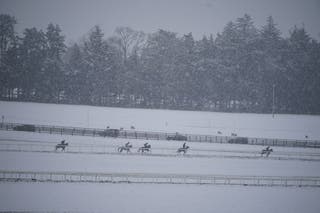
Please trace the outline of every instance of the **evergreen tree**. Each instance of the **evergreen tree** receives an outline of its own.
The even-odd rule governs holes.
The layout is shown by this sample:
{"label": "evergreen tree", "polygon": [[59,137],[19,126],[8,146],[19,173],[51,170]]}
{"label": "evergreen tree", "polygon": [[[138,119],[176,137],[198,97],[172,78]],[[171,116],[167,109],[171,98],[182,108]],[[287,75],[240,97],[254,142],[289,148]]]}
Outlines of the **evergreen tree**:
{"label": "evergreen tree", "polygon": [[192,88],[194,93],[193,100],[196,101],[196,108],[199,110],[210,109],[215,103],[217,96],[218,91],[217,88],[217,81],[216,81],[219,77],[217,73],[216,49],[211,35],[209,40],[206,36],[203,36],[202,40],[196,43],[195,63],[194,67],[195,67],[192,77],[194,84]]}
{"label": "evergreen tree", "polygon": [[198,82],[195,77],[196,61],[196,42],[193,37],[192,32],[183,36],[180,43],[181,48],[180,48],[178,57],[177,58],[176,66],[174,74],[175,74],[172,80],[176,82],[175,87],[173,92],[175,103],[175,107],[179,109],[192,109],[193,101],[195,97],[199,90],[196,90]]}
{"label": "evergreen tree", "polygon": [[65,70],[65,84],[64,89],[66,97],[66,99],[69,103],[78,104],[86,104],[87,100],[88,99],[85,98],[90,96],[88,89],[85,87],[87,78],[86,75],[87,74],[85,69],[84,68],[83,58],[83,54],[81,51],[81,49],[78,44],[74,44],[74,45],[68,48],[64,58],[65,58],[64,66]]}
{"label": "evergreen tree", "polygon": [[86,83],[85,87],[88,89],[89,95],[87,102],[88,105],[89,103],[102,105],[107,104],[115,104],[117,100],[117,87],[116,85],[118,64],[115,56],[115,52],[112,48],[103,38],[104,35],[101,30],[99,26],[95,26],[90,32],[88,37],[84,43],[83,52],[84,67],[87,73],[85,77],[86,79]]}
{"label": "evergreen tree", "polygon": [[142,81],[146,82],[145,88],[145,96],[148,101],[149,100],[148,107],[165,108],[171,102],[172,96],[172,91],[176,82],[175,81],[174,74],[176,61],[179,54],[179,41],[175,33],[169,32],[170,31],[159,30],[159,31],[150,35],[146,45],[142,52],[143,77]]}
{"label": "evergreen tree", "polygon": [[[46,37],[47,46],[46,51],[46,57],[44,60],[43,69],[41,69],[41,82],[39,82],[40,90],[42,94],[41,99],[46,102],[59,102],[62,97],[61,97],[63,89],[64,78],[62,57],[65,52],[66,47],[64,43],[64,36],[61,35],[61,28],[57,25],[49,24],[47,28]],[[50,87],[47,86],[50,85]]]}
{"label": "evergreen tree", "polygon": [[[21,58],[21,74],[19,74],[20,78],[20,86],[22,89],[22,100],[41,100],[41,96],[43,87],[42,87],[44,79],[43,78],[43,73],[45,69],[44,66],[44,62],[46,58],[47,44],[45,35],[42,31],[35,28],[27,28],[24,32],[24,36],[22,39],[22,43],[20,48]],[[50,87],[49,81],[46,85]]]}
{"label": "evergreen tree", "polygon": [[9,98],[12,96],[13,89],[11,81],[15,79],[16,74],[14,69],[16,65],[15,55],[18,44],[18,41],[14,31],[14,27],[17,22],[14,17],[6,14],[0,14],[0,86],[0,97]]}
{"label": "evergreen tree", "polygon": [[[258,86],[259,94],[259,112],[272,112],[273,94],[273,87],[275,87],[277,93],[277,97],[283,96],[284,89],[283,84],[285,80],[283,74],[283,70],[284,68],[282,58],[283,60],[283,51],[286,47],[284,41],[281,37],[280,30],[276,26],[272,17],[271,16],[267,18],[267,23],[262,28],[260,34],[259,45],[262,55],[259,64],[258,76],[259,88]],[[282,107],[278,106],[279,110]],[[276,105],[281,103],[279,101]]]}
{"label": "evergreen tree", "polygon": [[318,81],[317,74],[319,69],[312,66],[314,64],[312,60],[313,59],[313,47],[315,44],[307,33],[304,28],[299,28],[295,27],[291,33],[288,42],[288,48],[286,62],[286,68],[285,72],[286,78],[286,84],[285,84],[287,92],[286,97],[282,101],[286,107],[286,111],[292,113],[311,113],[312,102],[315,100],[313,98],[309,98],[315,88],[311,88],[310,85],[314,85],[313,81]]}
{"label": "evergreen tree", "polygon": [[19,43],[19,39],[20,38],[16,37],[15,41],[13,41],[10,47],[3,56],[2,59],[2,63],[1,74],[0,78],[2,82],[2,89],[3,93],[2,94],[5,99],[18,99],[20,98],[21,88],[19,88],[19,83],[21,79],[20,73],[21,71],[20,52]]}
{"label": "evergreen tree", "polygon": [[237,79],[238,73],[237,75],[236,69],[238,66],[238,42],[237,31],[235,23],[229,22],[224,28],[221,34],[218,34],[215,42],[217,50],[217,58],[219,67],[218,68],[221,74],[220,80],[221,84],[219,97],[219,101],[217,104],[218,110],[229,111],[231,101],[236,99],[237,85]]}

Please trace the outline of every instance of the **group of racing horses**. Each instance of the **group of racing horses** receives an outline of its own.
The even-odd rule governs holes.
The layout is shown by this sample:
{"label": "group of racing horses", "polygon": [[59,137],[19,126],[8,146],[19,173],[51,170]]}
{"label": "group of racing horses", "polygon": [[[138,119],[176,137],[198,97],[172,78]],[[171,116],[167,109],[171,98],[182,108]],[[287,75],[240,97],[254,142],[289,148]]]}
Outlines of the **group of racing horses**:
{"label": "group of racing horses", "polygon": [[[123,146],[118,147],[117,151],[121,153],[121,152],[126,151],[127,153],[131,152],[132,144],[129,143],[131,142],[128,142]],[[147,152],[151,152],[151,145],[145,142],[143,146],[138,148],[138,152],[144,153]],[[261,157],[265,155],[267,158],[273,151],[274,150],[269,147],[271,146],[268,146],[260,152],[261,156]],[[55,146],[55,150],[61,149],[61,151],[65,151],[65,149],[68,145],[69,144],[64,142],[66,141],[64,140]],[[178,148],[176,152],[186,154],[189,148],[190,147],[185,144],[187,143],[184,143],[182,147]]]}
{"label": "group of racing horses", "polygon": [[[132,145],[129,143],[131,142],[127,142],[124,146],[120,146],[118,149],[118,152],[126,151],[127,153],[131,152]],[[142,153],[147,152],[151,152],[151,145],[147,143],[146,142],[143,146],[138,148],[137,152],[141,152]],[[182,147],[177,150],[177,153],[181,153],[185,154],[189,148],[190,147],[185,145],[187,144],[185,142]]]}

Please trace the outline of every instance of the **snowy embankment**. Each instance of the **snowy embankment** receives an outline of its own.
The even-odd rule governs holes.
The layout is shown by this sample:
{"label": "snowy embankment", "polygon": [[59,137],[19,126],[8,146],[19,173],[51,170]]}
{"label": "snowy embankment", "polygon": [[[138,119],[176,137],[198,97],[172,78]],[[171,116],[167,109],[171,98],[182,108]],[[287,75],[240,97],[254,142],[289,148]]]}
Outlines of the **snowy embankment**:
{"label": "snowy embankment", "polygon": [[4,117],[5,122],[41,124],[67,126],[98,128],[105,128],[108,126],[111,128],[120,128],[129,129],[133,127],[137,130],[144,131],[178,132],[192,134],[202,134],[215,135],[219,132],[223,135],[230,136],[232,132],[240,136],[245,136],[261,138],[300,139],[301,140],[320,140],[320,133],[319,129],[320,123],[320,116],[300,115],[277,115],[273,118],[270,114],[227,113],[204,112],[188,111],[166,110],[133,109],[69,105],[6,102],[0,100],[0,115]]}

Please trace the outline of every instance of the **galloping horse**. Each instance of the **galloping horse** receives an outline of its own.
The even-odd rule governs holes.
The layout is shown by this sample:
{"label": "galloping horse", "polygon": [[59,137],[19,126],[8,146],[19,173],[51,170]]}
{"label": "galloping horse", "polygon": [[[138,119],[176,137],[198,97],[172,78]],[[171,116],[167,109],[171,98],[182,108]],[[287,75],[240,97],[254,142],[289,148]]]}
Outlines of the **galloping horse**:
{"label": "galloping horse", "polygon": [[62,151],[65,151],[65,147],[69,146],[68,145],[68,143],[59,143],[61,144],[57,144],[55,147],[56,152],[60,147]]}
{"label": "galloping horse", "polygon": [[132,145],[127,145],[129,146],[124,146],[118,147],[118,152],[122,153],[120,152],[124,151],[127,151],[127,153],[132,151],[129,150],[132,148]]}
{"label": "galloping horse", "polygon": [[266,155],[267,158],[269,156],[272,151],[273,153],[273,149],[270,149],[269,145],[268,147],[267,147],[261,151],[261,155],[262,157],[265,153]]}
{"label": "galloping horse", "polygon": [[179,153],[183,152],[183,154],[187,154],[186,153],[189,148],[189,146],[184,146],[186,147],[182,147],[177,150],[177,153]]}
{"label": "galloping horse", "polygon": [[150,152],[151,151],[150,148],[151,150],[151,145],[145,145],[147,146],[140,147],[138,150],[138,152],[142,152],[142,153],[146,152]]}

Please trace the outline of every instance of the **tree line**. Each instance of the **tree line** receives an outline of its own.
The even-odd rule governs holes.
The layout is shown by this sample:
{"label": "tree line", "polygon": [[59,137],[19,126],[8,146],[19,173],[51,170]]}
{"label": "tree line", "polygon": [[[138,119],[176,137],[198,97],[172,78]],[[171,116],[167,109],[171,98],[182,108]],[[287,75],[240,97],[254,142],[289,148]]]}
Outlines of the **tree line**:
{"label": "tree line", "polygon": [[0,14],[0,100],[25,101],[127,107],[238,112],[270,113],[274,109],[277,113],[320,114],[320,43],[309,35],[304,28],[293,26],[288,37],[283,37],[272,17],[268,17],[264,26],[257,28],[248,14],[226,24],[223,30],[215,36],[204,36],[197,41],[191,33],[180,36],[176,33],[161,29],[149,34],[126,27],[118,27],[112,36],[105,38],[104,34],[99,26],[94,26],[82,40],[67,47],[62,31],[59,26],[50,23],[46,29],[26,28],[20,36],[14,31],[17,20],[12,15]]}

